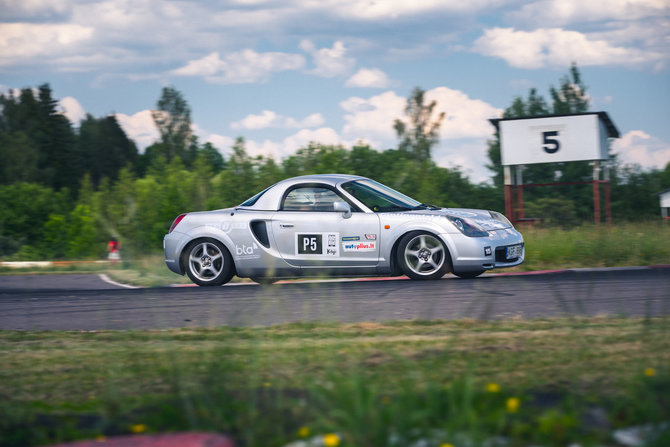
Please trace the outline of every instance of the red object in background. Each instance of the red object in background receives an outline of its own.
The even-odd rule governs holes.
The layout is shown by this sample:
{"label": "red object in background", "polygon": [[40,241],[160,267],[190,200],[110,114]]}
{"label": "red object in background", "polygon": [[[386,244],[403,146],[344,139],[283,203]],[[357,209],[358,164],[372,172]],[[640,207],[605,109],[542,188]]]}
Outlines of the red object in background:
{"label": "red object in background", "polygon": [[227,437],[219,434],[209,433],[173,433],[171,434],[141,435],[134,435],[105,438],[52,445],[47,447],[234,447],[233,442]]}
{"label": "red object in background", "polygon": [[108,243],[107,247],[108,249],[108,260],[115,262],[120,260],[120,253],[119,251],[120,245],[116,238],[112,238]]}
{"label": "red object in background", "polygon": [[113,239],[108,242],[108,250],[110,253],[113,252],[117,252],[119,248],[119,242],[114,239]]}

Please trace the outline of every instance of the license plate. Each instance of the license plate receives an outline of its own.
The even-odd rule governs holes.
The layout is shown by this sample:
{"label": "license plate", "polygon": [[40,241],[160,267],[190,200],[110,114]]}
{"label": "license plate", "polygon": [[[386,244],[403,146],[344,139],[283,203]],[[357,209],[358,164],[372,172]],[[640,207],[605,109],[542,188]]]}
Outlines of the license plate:
{"label": "license plate", "polygon": [[523,252],[523,244],[517,244],[519,245],[514,245],[506,247],[506,259],[513,259],[521,257],[521,256]]}

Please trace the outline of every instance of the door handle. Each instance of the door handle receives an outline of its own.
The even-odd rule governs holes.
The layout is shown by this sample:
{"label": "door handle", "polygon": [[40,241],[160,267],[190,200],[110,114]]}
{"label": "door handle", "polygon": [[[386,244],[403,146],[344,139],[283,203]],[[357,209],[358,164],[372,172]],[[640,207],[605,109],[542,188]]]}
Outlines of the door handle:
{"label": "door handle", "polygon": [[280,227],[285,228],[293,228],[294,226],[294,224],[290,223],[280,223]]}

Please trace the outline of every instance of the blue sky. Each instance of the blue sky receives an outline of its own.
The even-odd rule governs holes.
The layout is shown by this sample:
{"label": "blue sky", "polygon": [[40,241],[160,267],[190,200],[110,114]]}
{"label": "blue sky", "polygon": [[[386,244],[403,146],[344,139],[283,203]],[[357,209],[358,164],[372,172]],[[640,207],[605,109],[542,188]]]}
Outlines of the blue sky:
{"label": "blue sky", "polygon": [[623,136],[612,145],[623,161],[662,169],[670,160],[670,0],[292,0],[221,0],[199,1],[149,0],[0,0],[0,89],[4,91],[50,83],[63,111],[76,124],[87,112],[97,117],[115,113],[127,133],[143,149],[158,137],[149,112],[155,105],[163,86],[172,85],[184,94],[192,109],[195,130],[201,142],[210,141],[225,155],[237,136],[245,137],[249,153],[273,156],[279,160],[312,141],[349,147],[361,140],[380,150],[396,146],[392,120],[402,117],[406,98],[415,86],[422,87],[448,116],[432,158],[442,166],[459,166],[475,181],[488,180],[486,142],[494,131],[487,119],[498,117],[516,96],[525,96],[532,86],[547,97],[550,84],[556,86],[574,61],[579,65],[594,111],[607,111]]}

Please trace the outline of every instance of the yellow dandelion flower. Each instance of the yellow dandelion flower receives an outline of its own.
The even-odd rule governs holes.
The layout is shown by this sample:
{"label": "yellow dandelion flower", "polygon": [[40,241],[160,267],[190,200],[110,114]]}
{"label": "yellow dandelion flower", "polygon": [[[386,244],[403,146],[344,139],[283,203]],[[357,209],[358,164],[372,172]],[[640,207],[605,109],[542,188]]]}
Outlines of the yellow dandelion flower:
{"label": "yellow dandelion flower", "polygon": [[507,399],[506,404],[506,408],[508,412],[513,413],[517,412],[520,406],[520,399],[516,397],[511,397]]}
{"label": "yellow dandelion flower", "polygon": [[298,436],[302,438],[305,438],[309,436],[310,434],[310,430],[308,427],[302,426],[298,431]]}
{"label": "yellow dandelion flower", "polygon": [[142,433],[146,431],[146,425],[142,424],[135,424],[130,427],[130,431],[133,433]]}
{"label": "yellow dandelion flower", "polygon": [[326,447],[336,447],[340,444],[340,439],[338,435],[334,433],[330,433],[323,436],[323,442]]}
{"label": "yellow dandelion flower", "polygon": [[645,376],[650,377],[652,377],[656,375],[656,370],[653,368],[646,368],[644,371]]}
{"label": "yellow dandelion flower", "polygon": [[500,392],[500,385],[492,382],[493,383],[488,383],[486,386],[486,391],[492,393],[496,393]]}
{"label": "yellow dandelion flower", "polygon": [[263,385],[265,387],[271,387],[271,383],[269,382],[264,382]]}
{"label": "yellow dandelion flower", "polygon": [[447,443],[443,443],[445,444],[441,444],[440,447],[454,447],[453,444]]}
{"label": "yellow dandelion flower", "polygon": [[96,442],[106,442],[107,438],[103,435],[98,435],[96,438]]}

